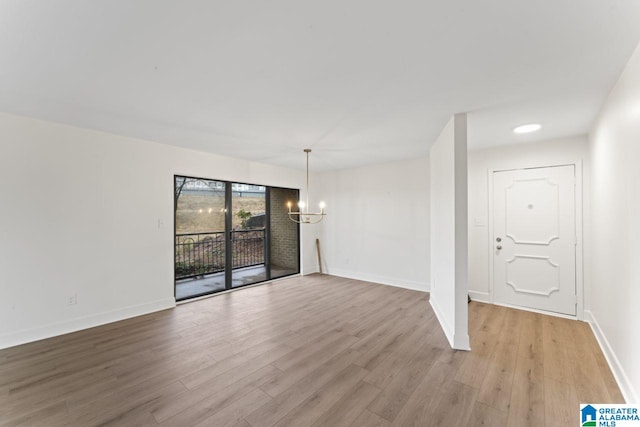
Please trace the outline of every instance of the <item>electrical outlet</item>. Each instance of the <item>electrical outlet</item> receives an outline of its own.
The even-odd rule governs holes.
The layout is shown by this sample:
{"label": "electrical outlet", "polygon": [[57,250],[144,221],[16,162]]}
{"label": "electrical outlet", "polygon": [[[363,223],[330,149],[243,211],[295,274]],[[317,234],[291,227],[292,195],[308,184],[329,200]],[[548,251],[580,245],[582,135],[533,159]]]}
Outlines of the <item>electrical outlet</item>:
{"label": "electrical outlet", "polygon": [[67,305],[76,305],[77,303],[77,294],[75,293],[70,295],[69,295],[67,299]]}

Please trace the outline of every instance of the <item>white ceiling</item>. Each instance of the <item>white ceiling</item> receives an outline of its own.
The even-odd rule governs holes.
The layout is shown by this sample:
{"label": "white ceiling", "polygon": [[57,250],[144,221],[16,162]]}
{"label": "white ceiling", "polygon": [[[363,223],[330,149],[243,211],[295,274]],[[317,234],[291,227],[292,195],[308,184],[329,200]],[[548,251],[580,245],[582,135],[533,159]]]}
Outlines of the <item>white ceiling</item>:
{"label": "white ceiling", "polygon": [[[312,170],[327,170],[424,155],[451,114],[469,111],[469,139],[472,148],[585,134],[640,38],[640,2],[633,0],[456,0],[380,1],[364,0],[282,1],[34,0],[0,0],[0,110],[247,159],[303,168],[303,147],[313,147]],[[533,135],[517,136],[510,131],[518,124],[540,122],[544,128]]]}

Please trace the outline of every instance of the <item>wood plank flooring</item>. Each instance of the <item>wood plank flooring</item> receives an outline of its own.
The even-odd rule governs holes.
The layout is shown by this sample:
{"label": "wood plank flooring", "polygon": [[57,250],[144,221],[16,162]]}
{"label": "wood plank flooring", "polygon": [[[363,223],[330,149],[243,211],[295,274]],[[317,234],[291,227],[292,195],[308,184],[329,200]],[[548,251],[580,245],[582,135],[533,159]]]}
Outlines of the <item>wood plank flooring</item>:
{"label": "wood plank flooring", "polygon": [[624,400],[587,324],[474,302],[469,305],[471,352],[451,351],[424,293],[328,276],[312,275],[234,292],[179,306],[169,310],[0,351],[0,426],[67,426],[122,425],[279,427],[284,426],[419,426],[440,425],[463,426],[557,426],[578,425],[579,402],[620,403]]}

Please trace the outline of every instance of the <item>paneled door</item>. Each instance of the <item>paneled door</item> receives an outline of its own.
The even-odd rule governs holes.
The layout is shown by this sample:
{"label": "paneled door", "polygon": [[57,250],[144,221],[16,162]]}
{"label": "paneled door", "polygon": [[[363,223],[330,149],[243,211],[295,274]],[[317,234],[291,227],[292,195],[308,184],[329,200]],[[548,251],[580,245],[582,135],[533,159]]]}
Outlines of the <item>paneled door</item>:
{"label": "paneled door", "polygon": [[576,316],[576,251],[577,237],[576,230],[575,165],[494,172],[493,177],[494,198],[493,203],[493,276],[494,302]]}

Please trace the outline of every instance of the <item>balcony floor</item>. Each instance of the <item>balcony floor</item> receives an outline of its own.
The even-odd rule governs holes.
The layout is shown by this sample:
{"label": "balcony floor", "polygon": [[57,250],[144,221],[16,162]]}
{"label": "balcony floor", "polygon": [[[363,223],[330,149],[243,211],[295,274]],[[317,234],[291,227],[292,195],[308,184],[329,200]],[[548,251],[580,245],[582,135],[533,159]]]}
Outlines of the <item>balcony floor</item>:
{"label": "balcony floor", "polygon": [[[225,290],[225,273],[221,272],[197,278],[185,279],[176,281],[176,300],[181,300],[197,296],[221,291]],[[256,266],[234,269],[232,276],[232,287],[234,288],[249,284],[266,281],[266,270],[264,264]],[[272,279],[297,273],[296,270],[278,266],[272,266]]]}

